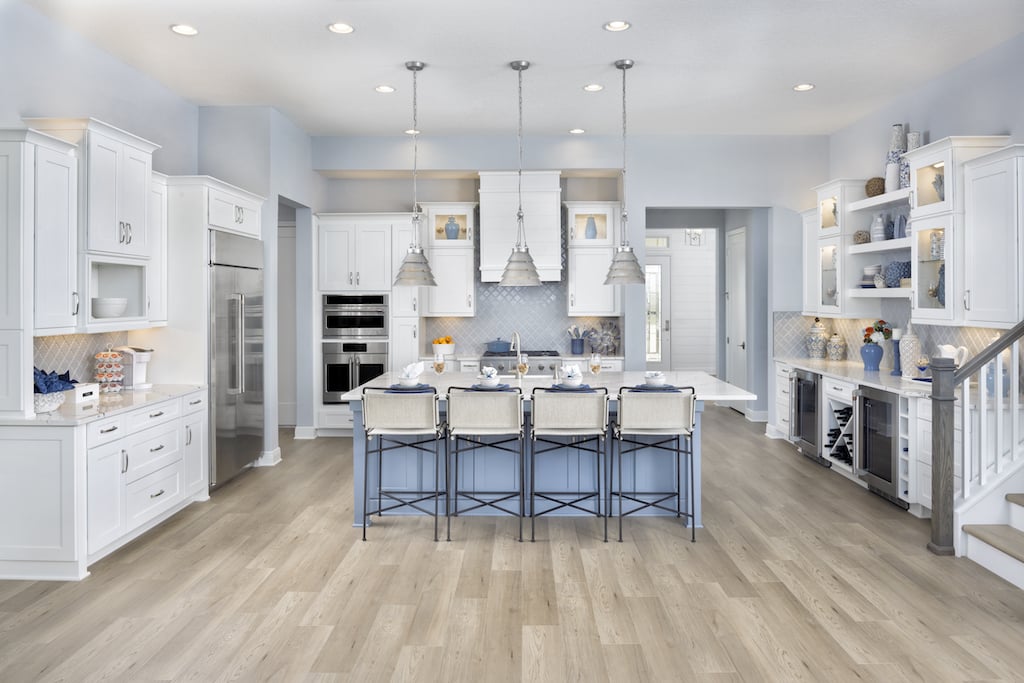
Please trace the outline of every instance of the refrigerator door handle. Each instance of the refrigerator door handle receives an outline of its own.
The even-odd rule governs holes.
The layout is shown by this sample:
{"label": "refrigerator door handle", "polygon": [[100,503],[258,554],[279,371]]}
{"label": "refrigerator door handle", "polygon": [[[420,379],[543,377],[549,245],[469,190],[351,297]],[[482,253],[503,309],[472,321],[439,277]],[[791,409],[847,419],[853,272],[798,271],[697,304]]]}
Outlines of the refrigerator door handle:
{"label": "refrigerator door handle", "polygon": [[240,393],[244,394],[246,390],[245,371],[246,367],[245,360],[245,318],[246,298],[244,294],[239,293],[238,329],[237,346],[238,370],[239,385]]}
{"label": "refrigerator door handle", "polygon": [[227,296],[229,307],[232,303],[237,307],[233,315],[229,314],[229,320],[233,318],[236,328],[233,339],[231,335],[231,326],[229,321],[228,327],[228,348],[235,351],[234,365],[235,377],[233,382],[229,376],[228,385],[226,389],[227,395],[240,395],[243,391],[241,347],[243,316],[242,318],[243,304],[243,295],[239,293],[234,293]]}

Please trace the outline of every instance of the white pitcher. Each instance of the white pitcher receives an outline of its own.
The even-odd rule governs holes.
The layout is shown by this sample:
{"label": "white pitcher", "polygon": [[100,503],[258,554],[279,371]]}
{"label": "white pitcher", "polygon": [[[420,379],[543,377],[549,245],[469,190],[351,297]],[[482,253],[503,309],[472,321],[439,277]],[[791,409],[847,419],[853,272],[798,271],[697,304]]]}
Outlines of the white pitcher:
{"label": "white pitcher", "polygon": [[953,359],[956,366],[962,365],[967,359],[968,350],[964,346],[956,347],[949,345],[938,345],[938,357]]}

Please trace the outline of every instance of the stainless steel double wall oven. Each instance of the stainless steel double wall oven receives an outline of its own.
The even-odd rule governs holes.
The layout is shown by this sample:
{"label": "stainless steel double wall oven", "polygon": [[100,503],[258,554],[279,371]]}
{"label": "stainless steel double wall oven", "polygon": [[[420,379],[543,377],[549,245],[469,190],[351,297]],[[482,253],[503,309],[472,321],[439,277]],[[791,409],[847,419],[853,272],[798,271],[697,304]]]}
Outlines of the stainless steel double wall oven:
{"label": "stainless steel double wall oven", "polygon": [[322,345],[323,367],[323,404],[342,403],[341,396],[352,389],[387,372],[389,364],[388,351],[388,294],[368,294],[336,295],[323,295],[323,340]]}

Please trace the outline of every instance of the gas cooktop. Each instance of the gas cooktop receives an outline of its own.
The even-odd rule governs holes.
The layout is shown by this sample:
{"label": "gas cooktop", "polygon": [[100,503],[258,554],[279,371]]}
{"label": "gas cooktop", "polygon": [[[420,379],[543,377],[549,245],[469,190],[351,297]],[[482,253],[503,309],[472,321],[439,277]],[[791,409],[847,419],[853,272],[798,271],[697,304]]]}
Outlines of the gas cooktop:
{"label": "gas cooktop", "polygon": [[[523,350],[521,353],[533,357],[559,357],[560,355],[557,351],[549,350]],[[483,355],[484,358],[512,358],[517,356],[520,352],[514,352],[510,351],[506,352],[499,352],[485,351]]]}

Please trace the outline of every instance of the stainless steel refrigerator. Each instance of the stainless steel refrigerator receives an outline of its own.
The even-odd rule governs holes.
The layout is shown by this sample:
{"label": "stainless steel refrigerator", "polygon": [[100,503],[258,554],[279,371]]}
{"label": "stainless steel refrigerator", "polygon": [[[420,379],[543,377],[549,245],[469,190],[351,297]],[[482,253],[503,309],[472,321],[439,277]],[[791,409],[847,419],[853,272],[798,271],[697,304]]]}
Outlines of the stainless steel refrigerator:
{"label": "stainless steel refrigerator", "polygon": [[233,478],[261,455],[263,443],[264,362],[263,357],[263,243],[259,240],[223,232],[210,230],[210,282],[211,302],[210,356],[211,398],[210,488],[214,488]]}

